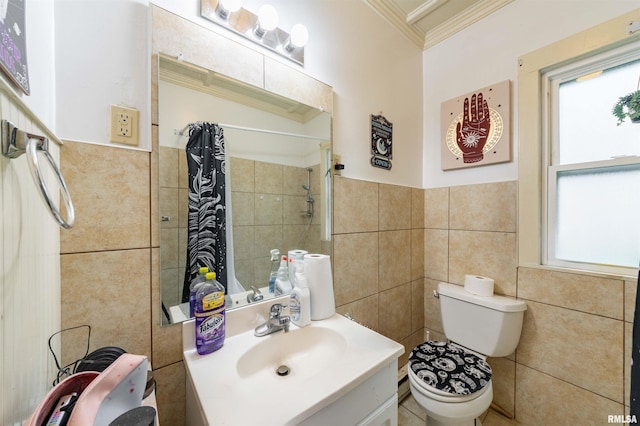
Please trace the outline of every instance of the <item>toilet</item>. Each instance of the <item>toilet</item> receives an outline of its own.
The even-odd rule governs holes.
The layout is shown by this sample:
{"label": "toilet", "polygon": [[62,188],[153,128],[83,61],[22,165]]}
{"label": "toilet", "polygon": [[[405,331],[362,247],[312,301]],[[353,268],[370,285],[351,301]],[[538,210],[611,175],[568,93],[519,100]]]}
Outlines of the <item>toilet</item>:
{"label": "toilet", "polygon": [[447,342],[427,341],[415,347],[410,353],[408,374],[411,392],[416,402],[427,411],[427,426],[450,425],[480,425],[478,417],[490,407],[493,397],[490,365],[486,361],[486,357],[503,357],[513,353],[519,342],[526,305],[523,301],[501,295],[479,296],[466,291],[463,286],[447,283],[439,283],[436,295],[440,302],[442,323]]}

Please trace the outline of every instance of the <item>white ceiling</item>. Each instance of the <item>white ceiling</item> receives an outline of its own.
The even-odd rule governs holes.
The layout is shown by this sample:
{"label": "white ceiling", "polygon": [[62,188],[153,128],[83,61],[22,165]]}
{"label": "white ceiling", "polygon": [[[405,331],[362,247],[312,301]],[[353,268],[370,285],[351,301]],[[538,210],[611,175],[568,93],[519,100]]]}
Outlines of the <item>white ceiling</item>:
{"label": "white ceiling", "polygon": [[398,29],[420,48],[424,50],[434,45],[467,27],[513,1],[514,0],[365,0],[366,3]]}

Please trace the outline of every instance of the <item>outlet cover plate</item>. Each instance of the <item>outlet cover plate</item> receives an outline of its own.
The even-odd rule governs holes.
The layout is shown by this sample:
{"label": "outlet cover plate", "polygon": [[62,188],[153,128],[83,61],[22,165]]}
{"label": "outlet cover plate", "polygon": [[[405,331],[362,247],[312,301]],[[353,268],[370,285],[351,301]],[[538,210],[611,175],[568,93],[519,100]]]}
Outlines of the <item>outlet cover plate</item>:
{"label": "outlet cover plate", "polygon": [[139,135],[138,131],[139,123],[139,112],[136,108],[131,108],[115,105],[111,105],[111,131],[110,138],[112,142],[135,146],[139,145]]}

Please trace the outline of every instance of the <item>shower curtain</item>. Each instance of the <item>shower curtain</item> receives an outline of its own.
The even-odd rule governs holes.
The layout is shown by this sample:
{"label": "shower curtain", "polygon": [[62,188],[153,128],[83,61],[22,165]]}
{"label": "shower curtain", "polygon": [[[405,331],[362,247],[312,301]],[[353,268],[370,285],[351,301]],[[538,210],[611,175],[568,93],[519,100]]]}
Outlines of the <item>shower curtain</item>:
{"label": "shower curtain", "polygon": [[192,280],[198,275],[200,267],[208,267],[210,272],[216,272],[217,280],[227,289],[228,270],[227,265],[227,221],[225,147],[223,129],[215,123],[199,122],[189,124],[189,139],[186,149],[189,185],[188,218],[188,237],[185,274],[182,295],[182,302],[189,301],[189,287]]}

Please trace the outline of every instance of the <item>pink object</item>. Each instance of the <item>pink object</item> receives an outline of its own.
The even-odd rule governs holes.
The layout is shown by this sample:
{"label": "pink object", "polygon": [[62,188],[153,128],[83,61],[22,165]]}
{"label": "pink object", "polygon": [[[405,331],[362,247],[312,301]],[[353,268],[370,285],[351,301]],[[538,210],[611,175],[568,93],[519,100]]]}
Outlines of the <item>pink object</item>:
{"label": "pink object", "polygon": [[68,426],[84,426],[88,425],[105,426],[122,414],[141,405],[143,394],[146,386],[147,360],[145,356],[124,353],[101,373],[95,372],[85,372],[73,374],[51,389],[36,408],[24,426],[40,426],[46,422],[47,418],[54,406],[61,397],[76,392],[79,396],[69,420]]}

